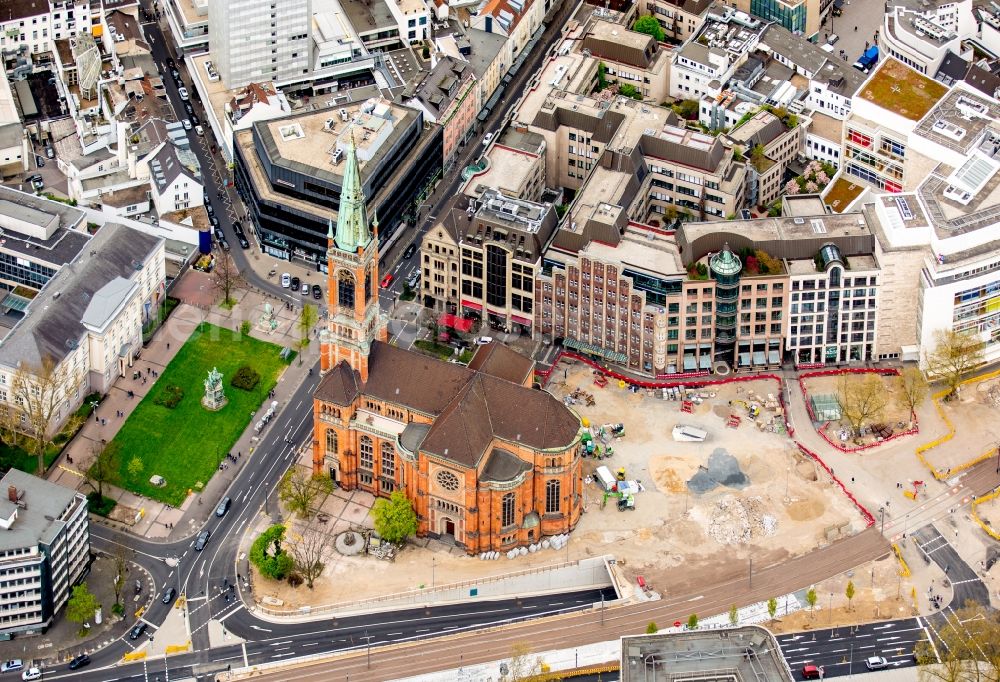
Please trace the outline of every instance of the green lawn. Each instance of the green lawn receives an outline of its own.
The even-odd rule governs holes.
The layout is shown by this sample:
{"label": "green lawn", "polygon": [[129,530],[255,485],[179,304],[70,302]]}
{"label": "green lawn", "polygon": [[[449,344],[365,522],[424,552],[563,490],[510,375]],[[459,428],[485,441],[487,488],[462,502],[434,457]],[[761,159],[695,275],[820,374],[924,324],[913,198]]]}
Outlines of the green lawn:
{"label": "green lawn", "polygon": [[[65,431],[57,435],[47,449],[44,459],[46,471],[50,467],[67,443],[75,434],[83,424],[83,420],[91,414],[93,409],[89,404],[95,401],[99,402],[104,398],[98,393],[93,393],[86,396],[75,413],[80,419],[75,429],[70,432]],[[13,447],[5,443],[0,442],[0,475],[12,468],[20,470],[30,474],[37,474],[37,458],[20,447]]]}
{"label": "green lawn", "polygon": [[[279,357],[280,347],[203,322],[162,373],[151,390],[129,417],[115,439],[120,444],[122,453],[121,484],[129,490],[178,507],[190,489],[198,490],[217,472],[219,464],[251,420],[250,413],[257,410],[275,384],[279,373],[287,363]],[[210,412],[201,406],[206,375],[214,366],[222,373],[228,404],[219,412]],[[262,377],[255,391],[248,392],[232,387],[230,380],[242,365],[249,365]],[[183,399],[172,409],[153,403],[169,386],[181,387]],[[161,475],[167,483],[162,489],[148,483],[152,475]],[[137,456],[142,462],[141,472],[130,471],[130,464]]]}

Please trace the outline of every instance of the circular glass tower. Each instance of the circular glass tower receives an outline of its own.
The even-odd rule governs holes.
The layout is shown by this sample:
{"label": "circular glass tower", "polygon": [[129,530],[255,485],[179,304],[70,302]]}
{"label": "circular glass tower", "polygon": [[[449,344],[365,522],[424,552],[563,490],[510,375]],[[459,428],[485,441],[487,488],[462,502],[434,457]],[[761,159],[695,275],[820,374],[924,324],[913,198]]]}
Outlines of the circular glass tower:
{"label": "circular glass tower", "polygon": [[714,354],[715,360],[732,363],[736,339],[735,331],[737,322],[740,273],[742,269],[742,264],[738,256],[732,252],[727,242],[721,251],[711,256],[709,260],[709,270],[716,283],[715,292],[715,339]]}

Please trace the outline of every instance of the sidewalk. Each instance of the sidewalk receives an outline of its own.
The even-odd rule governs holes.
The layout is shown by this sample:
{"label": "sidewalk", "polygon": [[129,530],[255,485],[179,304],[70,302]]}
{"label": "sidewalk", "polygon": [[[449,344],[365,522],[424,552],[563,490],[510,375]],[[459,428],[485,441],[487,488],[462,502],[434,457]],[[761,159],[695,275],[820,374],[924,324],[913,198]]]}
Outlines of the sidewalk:
{"label": "sidewalk", "polygon": [[[157,381],[152,372],[162,372],[200,323],[205,322],[235,330],[245,318],[254,323],[261,315],[266,297],[240,290],[234,295],[238,302],[231,311],[214,306],[207,310],[183,303],[177,307],[148,345],[127,375],[118,379],[95,412],[45,475],[49,481],[87,493],[91,491],[83,474],[102,442],[112,440],[134,409]],[[213,511],[215,502],[229,486],[240,468],[247,464],[257,436],[251,423],[231,449],[245,454],[238,463],[216,473],[199,495],[189,495],[179,509],[113,486],[105,486],[105,494],[123,506],[142,511],[142,518],[132,526],[94,516],[99,523],[152,540],[174,541],[194,534]],[[318,344],[313,342],[304,350],[302,363],[295,361],[279,376],[274,397],[280,404],[292,395],[318,357]],[[276,305],[274,311],[279,327],[271,334],[261,332],[255,323],[251,335],[282,346],[296,346],[299,334],[296,325],[297,314]],[[199,505],[196,500],[202,496],[210,503]],[[137,371],[142,375],[133,380],[132,371]],[[134,392],[134,398],[128,398],[128,391]],[[125,416],[115,417],[119,409]]]}

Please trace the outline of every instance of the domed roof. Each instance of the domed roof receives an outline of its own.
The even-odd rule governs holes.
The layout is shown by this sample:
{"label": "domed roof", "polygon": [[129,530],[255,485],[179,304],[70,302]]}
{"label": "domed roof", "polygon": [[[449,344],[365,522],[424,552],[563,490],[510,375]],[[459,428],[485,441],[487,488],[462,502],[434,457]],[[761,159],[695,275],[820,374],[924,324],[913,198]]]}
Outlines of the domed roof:
{"label": "domed roof", "polygon": [[742,268],[742,264],[738,256],[733,253],[727,242],[719,253],[714,254],[709,260],[709,265],[712,271],[719,275],[730,276],[738,274]]}

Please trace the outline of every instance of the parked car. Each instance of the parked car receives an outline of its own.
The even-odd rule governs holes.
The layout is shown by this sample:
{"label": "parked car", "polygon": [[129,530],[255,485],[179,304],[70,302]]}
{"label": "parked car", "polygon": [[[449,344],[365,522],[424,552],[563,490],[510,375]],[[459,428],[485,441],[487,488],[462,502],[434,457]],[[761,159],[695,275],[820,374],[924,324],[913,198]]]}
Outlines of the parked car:
{"label": "parked car", "polygon": [[178,88],[178,93],[181,99],[181,100],[185,101],[189,100],[189,93],[185,87]]}
{"label": "parked car", "polygon": [[494,338],[487,336],[483,336],[476,338],[475,343],[478,345],[487,345],[494,342]]}
{"label": "parked car", "polygon": [[250,244],[246,236],[242,233],[237,233],[237,239],[241,247],[246,250],[250,248]]}
{"label": "parked car", "polygon": [[406,249],[403,255],[403,259],[408,259],[412,257],[417,250],[417,246],[415,243],[411,243]]}
{"label": "parked car", "polygon": [[44,181],[40,175],[35,175],[30,178],[31,186],[37,191],[41,191],[44,187]]}
{"label": "parked car", "polygon": [[886,668],[888,665],[887,658],[877,656],[873,656],[866,659],[866,667],[870,670],[877,670]]}
{"label": "parked car", "polygon": [[36,156],[36,164],[38,168],[41,168],[45,166],[45,162],[43,158],[41,156],[37,155]]}
{"label": "parked car", "polygon": [[134,641],[140,638],[144,633],[147,628],[147,623],[143,621],[140,621],[130,630],[129,635],[130,640]]}
{"label": "parked car", "polygon": [[39,680],[42,678],[42,674],[41,670],[37,667],[32,667],[23,672],[21,678],[25,681],[30,681]]}
{"label": "parked car", "polygon": [[305,297],[308,297],[310,294],[310,287],[307,282],[302,282],[300,289],[300,294]]}
{"label": "parked car", "polygon": [[193,126],[197,126],[200,125],[200,120],[197,115],[191,113],[189,117],[189,121]]}
{"label": "parked car", "polygon": [[211,531],[206,529],[201,532],[197,537],[194,546],[195,551],[202,551],[206,546],[211,535]]}
{"label": "parked car", "polygon": [[226,514],[229,509],[231,505],[232,501],[230,497],[224,497],[220,502],[216,509],[215,514],[218,517],[222,517]]}
{"label": "parked car", "polygon": [[226,238],[223,232],[220,227],[216,226],[214,230],[214,233],[217,241],[221,242]]}
{"label": "parked car", "polygon": [[171,73],[172,78],[176,81],[180,81],[181,80],[181,76],[179,72],[176,68],[172,68],[170,73]]}
{"label": "parked car", "polygon": [[45,150],[46,156],[46,157],[50,159],[54,159],[55,155],[54,149],[50,146],[46,146]]}
{"label": "parked car", "polygon": [[291,276],[287,273],[283,273],[281,276],[281,286],[285,288],[289,288],[290,286]]}
{"label": "parked car", "polygon": [[300,284],[300,280],[297,276],[293,276],[290,283],[289,287],[291,291],[298,291]]}
{"label": "parked car", "polygon": [[90,657],[86,654],[80,654],[72,659],[70,662],[69,667],[70,670],[76,670],[80,668],[84,667],[90,663],[91,661]]}
{"label": "parked car", "polygon": [[193,107],[190,102],[185,102],[185,109],[189,115],[193,114],[194,112]]}
{"label": "parked car", "polygon": [[23,669],[23,663],[21,659],[14,659],[4,662],[0,667],[0,672],[8,672],[17,671]]}
{"label": "parked car", "polygon": [[184,130],[190,131],[193,127],[189,120],[185,119],[181,121],[183,122],[182,123]]}
{"label": "parked car", "polygon": [[175,599],[176,595],[176,591],[174,587],[169,587],[165,589],[161,600],[163,604],[170,604]]}
{"label": "parked car", "polygon": [[223,251],[228,252],[230,251],[230,246],[227,240],[223,238],[219,240],[219,244]]}
{"label": "parked car", "polygon": [[205,203],[205,209],[209,216],[213,216],[215,212],[214,207],[210,204],[212,203]]}
{"label": "parked car", "polygon": [[175,63],[173,59],[168,57],[166,61],[168,67],[173,68],[175,67]]}
{"label": "parked car", "polygon": [[391,285],[395,278],[392,274],[386,274],[382,279],[380,284],[382,288],[387,288]]}
{"label": "parked car", "polygon": [[483,139],[482,144],[484,147],[488,146],[493,137],[493,133],[491,132],[485,135]]}
{"label": "parked car", "polygon": [[209,216],[209,217],[211,225],[212,223],[213,228],[218,229],[220,226],[219,220],[217,216],[213,215]]}
{"label": "parked car", "polygon": [[804,679],[819,679],[822,674],[822,669],[815,665],[807,664],[802,667],[801,674]]}
{"label": "parked car", "polygon": [[322,290],[320,285],[314,284],[312,287],[312,295],[314,299],[318,300],[322,299]]}
{"label": "parked car", "polygon": [[203,136],[204,134],[204,130],[202,126],[200,125],[196,125],[195,127],[195,131],[198,136]]}

